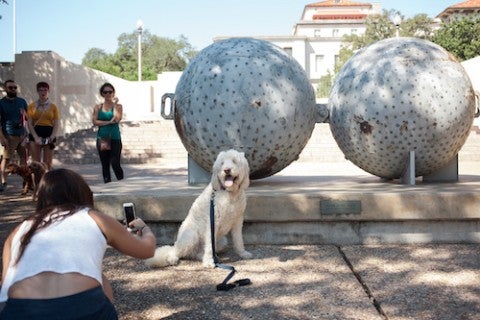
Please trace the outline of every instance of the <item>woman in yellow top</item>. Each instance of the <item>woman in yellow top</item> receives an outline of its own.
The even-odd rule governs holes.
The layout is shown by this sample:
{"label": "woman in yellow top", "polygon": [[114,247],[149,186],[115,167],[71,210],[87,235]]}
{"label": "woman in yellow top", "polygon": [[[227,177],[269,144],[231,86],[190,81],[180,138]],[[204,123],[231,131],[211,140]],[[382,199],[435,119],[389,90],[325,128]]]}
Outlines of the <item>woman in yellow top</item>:
{"label": "woman in yellow top", "polygon": [[33,161],[43,162],[49,170],[51,169],[59,121],[59,111],[56,105],[49,100],[49,84],[45,82],[39,82],[36,86],[39,99],[28,106],[27,110],[28,126],[30,134],[30,150]]}

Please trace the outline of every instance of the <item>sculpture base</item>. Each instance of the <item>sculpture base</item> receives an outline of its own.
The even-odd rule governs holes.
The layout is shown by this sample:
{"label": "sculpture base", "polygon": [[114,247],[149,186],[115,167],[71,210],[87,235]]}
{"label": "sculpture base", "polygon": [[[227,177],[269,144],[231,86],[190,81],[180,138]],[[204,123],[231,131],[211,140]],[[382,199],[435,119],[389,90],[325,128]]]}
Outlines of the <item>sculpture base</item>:
{"label": "sculpture base", "polygon": [[[428,175],[423,175],[423,181],[428,183],[445,182],[458,182],[459,178],[458,173],[458,153],[446,166]],[[400,180],[402,184],[415,185],[416,181],[415,172],[415,151],[410,151],[405,167],[404,172],[401,177]]]}
{"label": "sculpture base", "polygon": [[[472,173],[460,174],[458,183],[427,183],[418,178],[414,186],[406,186],[395,180],[386,182],[361,170],[346,161],[341,164],[327,164],[295,163],[277,175],[259,180],[253,180],[247,192],[248,199],[245,216],[244,235],[246,243],[253,244],[353,244],[376,243],[480,243],[480,169],[476,163],[471,163]],[[134,202],[139,216],[153,224],[159,243],[173,243],[179,225],[186,216],[191,205],[207,184],[192,186],[187,184],[187,169],[167,170],[162,174],[148,178],[143,175],[137,178],[133,177],[121,182],[93,186],[96,207],[119,219],[123,219],[122,202]]]}

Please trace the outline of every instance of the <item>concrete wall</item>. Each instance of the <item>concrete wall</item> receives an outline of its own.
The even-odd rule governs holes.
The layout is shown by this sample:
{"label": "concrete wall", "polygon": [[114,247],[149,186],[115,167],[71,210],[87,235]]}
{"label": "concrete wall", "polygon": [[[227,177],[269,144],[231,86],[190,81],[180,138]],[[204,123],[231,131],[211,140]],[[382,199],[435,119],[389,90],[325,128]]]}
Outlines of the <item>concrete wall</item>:
{"label": "concrete wall", "polygon": [[99,91],[100,86],[105,82],[110,82],[115,86],[116,94],[124,108],[124,120],[151,120],[160,117],[160,110],[161,98],[164,93],[173,93],[182,72],[171,72],[160,74],[157,81],[127,81],[108,74],[67,61],[63,57],[52,51],[26,51],[15,55],[14,67],[10,65],[0,65],[0,81],[12,78],[20,85],[19,96],[24,97],[29,103],[38,98],[36,91],[36,82],[45,81],[49,83],[51,87],[50,99],[60,108],[61,117],[60,136],[83,129],[91,127],[91,117],[94,105],[102,101]]}

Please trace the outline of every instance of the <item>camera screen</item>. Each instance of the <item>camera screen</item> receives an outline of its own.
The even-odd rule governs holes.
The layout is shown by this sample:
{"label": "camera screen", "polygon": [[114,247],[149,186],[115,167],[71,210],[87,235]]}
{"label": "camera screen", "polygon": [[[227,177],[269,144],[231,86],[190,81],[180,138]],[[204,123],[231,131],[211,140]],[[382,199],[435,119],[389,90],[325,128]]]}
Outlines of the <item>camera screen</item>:
{"label": "camera screen", "polygon": [[125,212],[125,216],[127,224],[127,225],[132,221],[135,219],[134,207],[132,206],[125,206],[124,208]]}

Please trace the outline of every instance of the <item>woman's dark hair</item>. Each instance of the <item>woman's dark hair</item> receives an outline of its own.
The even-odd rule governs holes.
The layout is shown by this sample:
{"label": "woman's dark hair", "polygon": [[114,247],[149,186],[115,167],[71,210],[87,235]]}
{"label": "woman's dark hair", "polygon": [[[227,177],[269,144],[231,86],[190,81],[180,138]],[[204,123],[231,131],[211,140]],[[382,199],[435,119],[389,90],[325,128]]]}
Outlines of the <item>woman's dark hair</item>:
{"label": "woman's dark hair", "polygon": [[50,90],[50,87],[48,83],[46,82],[38,82],[36,85],[37,92],[40,88],[45,88],[49,90]]}
{"label": "woman's dark hair", "polygon": [[[80,175],[73,171],[68,169],[54,169],[44,174],[40,182],[38,187],[36,211],[24,220],[33,220],[32,228],[25,234],[21,241],[20,250],[17,262],[18,262],[32,237],[36,231],[77,212],[81,209],[86,207],[93,208],[93,194],[90,188],[86,182]],[[46,219],[49,215],[51,217]]]}
{"label": "woman's dark hair", "polygon": [[110,87],[113,91],[115,94],[115,89],[113,85],[111,83],[107,82],[105,83],[100,87],[99,92],[101,96],[103,96],[103,92],[106,87]]}
{"label": "woman's dark hair", "polygon": [[41,180],[38,187],[38,198],[36,212],[41,212],[46,209],[67,205],[84,206],[93,206],[93,197],[91,189],[82,177],[74,171],[67,169],[55,169],[46,173]]}

